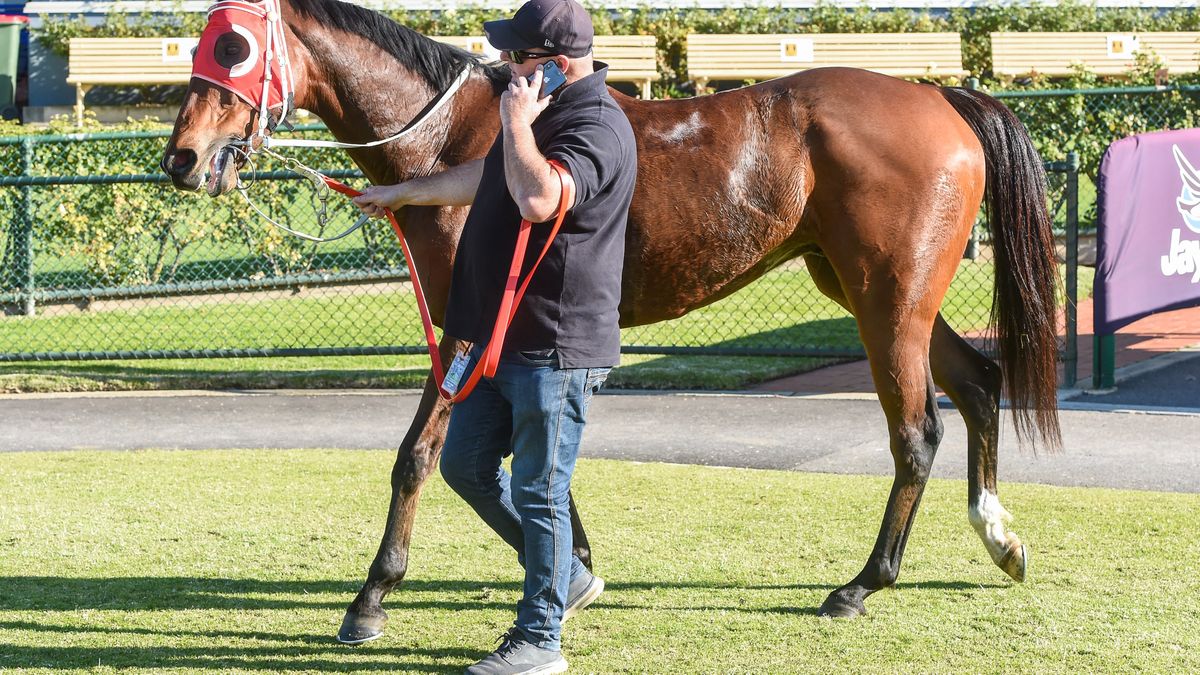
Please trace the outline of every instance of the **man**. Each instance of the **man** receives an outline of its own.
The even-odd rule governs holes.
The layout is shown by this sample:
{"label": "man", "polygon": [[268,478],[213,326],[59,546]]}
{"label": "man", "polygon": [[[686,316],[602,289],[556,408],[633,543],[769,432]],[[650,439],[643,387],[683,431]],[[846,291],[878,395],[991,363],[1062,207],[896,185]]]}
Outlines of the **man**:
{"label": "man", "polygon": [[[542,249],[563,190],[549,159],[567,169],[576,186],[573,204],[514,317],[495,378],[481,380],[471,395],[453,408],[440,468],[446,481],[516,551],[525,571],[524,594],[517,607],[517,619],[497,650],[466,671],[473,674],[560,673],[568,668],[560,650],[561,622],[590,604],[603,591],[603,581],[589,573],[572,553],[568,492],[589,402],[619,358],[618,314],[626,221],[635,181],[636,149],[632,129],[605,85],[607,65],[592,61],[593,26],[587,12],[576,0],[529,0],[510,19],[485,23],[487,38],[509,64],[513,79],[500,101],[501,131],[486,158],[399,185],[370,188],[354,202],[373,216],[406,205],[473,205],[459,241],[445,323],[447,334],[473,343],[468,370],[477,365],[496,318],[521,218],[535,222],[523,270],[527,271]],[[552,60],[565,73],[566,83],[551,96],[539,97],[543,67]],[[502,458],[512,452],[512,476],[501,467]]]}

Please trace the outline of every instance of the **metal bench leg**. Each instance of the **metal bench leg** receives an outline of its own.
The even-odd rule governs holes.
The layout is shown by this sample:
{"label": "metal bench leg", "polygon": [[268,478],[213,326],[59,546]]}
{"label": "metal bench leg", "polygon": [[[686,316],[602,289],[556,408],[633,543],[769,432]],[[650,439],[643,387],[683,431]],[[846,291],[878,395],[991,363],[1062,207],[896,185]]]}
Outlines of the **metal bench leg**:
{"label": "metal bench leg", "polygon": [[87,92],[83,84],[76,84],[76,97],[75,110],[76,126],[83,127],[84,109],[84,99]]}
{"label": "metal bench leg", "polygon": [[648,100],[652,97],[651,88],[651,81],[648,79],[641,81],[641,89],[642,99]]}

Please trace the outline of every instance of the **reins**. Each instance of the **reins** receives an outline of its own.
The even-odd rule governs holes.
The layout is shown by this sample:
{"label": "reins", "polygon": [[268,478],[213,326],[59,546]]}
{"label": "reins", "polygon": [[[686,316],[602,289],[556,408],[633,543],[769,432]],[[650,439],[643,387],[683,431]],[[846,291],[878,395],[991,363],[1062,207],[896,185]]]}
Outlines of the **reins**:
{"label": "reins", "polygon": [[[393,211],[385,208],[385,214],[400,244],[407,263],[422,322],[428,349],[431,358],[434,381],[442,398],[452,403],[466,399],[481,377],[493,377],[497,369],[507,331],[535,272],[550,248],[574,199],[575,185],[570,173],[558,162],[550,159],[549,163],[559,178],[561,190],[557,213],[540,254],[521,281],[521,270],[532,228],[532,222],[526,219],[521,220],[512,260],[491,337],[480,359],[465,382],[448,386],[431,317],[417,270],[404,234]],[[322,176],[326,186],[353,199],[363,193],[332,178]]]}

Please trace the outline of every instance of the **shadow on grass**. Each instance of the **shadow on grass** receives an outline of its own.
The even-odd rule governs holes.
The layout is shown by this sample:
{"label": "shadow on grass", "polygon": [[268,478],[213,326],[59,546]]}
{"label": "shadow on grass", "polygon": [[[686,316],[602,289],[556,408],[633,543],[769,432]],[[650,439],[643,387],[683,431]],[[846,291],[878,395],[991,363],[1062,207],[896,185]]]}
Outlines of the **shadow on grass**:
{"label": "shadow on grass", "polygon": [[[51,624],[28,620],[0,620],[0,633],[34,633],[44,638],[45,646],[14,644],[11,636],[0,654],[0,667],[90,668],[100,666],[279,672],[306,670],[339,671],[397,669],[407,672],[457,672],[486,653],[488,644],[475,649],[407,647],[402,633],[393,632],[377,642],[355,648],[335,643],[332,628],[329,633],[285,633],[244,629],[173,629]],[[247,610],[313,608],[343,609],[346,602],[308,602],[285,598],[243,597],[249,595],[344,594],[347,603],[357,588],[357,582],[328,580],[294,581],[177,577],[69,578],[19,576],[0,579],[0,611],[76,611],[85,609],[143,611],[186,609],[232,609]],[[611,611],[650,610],[685,612],[733,611],[816,616],[817,607],[748,607],[736,602],[647,605],[620,601],[619,593],[658,589],[689,589],[719,591],[831,591],[834,586],[822,584],[744,584],[702,581],[651,580],[608,583],[609,592],[597,607]],[[520,583],[462,580],[428,581],[408,581],[385,603],[392,613],[416,608],[453,610],[512,609],[511,603],[479,600],[445,602],[405,601],[406,591],[472,595],[488,589],[518,594]],[[954,580],[897,584],[902,588],[966,591],[1004,586]],[[198,640],[215,641],[221,645],[191,646]],[[230,620],[247,621],[246,615],[236,615]],[[87,642],[116,643],[90,646]]]}
{"label": "shadow on grass", "polygon": [[[439,673],[461,673],[463,669],[486,654],[488,649],[471,650],[451,647],[440,649],[394,647],[373,643],[364,647],[350,647],[336,643],[331,635],[324,646],[296,646],[288,643],[262,646],[174,646],[157,644],[152,646],[43,646],[5,645],[0,661],[5,667],[68,668],[90,669],[98,667],[206,670],[228,671],[235,670],[270,672],[306,671],[389,671]],[[251,641],[259,639],[253,632],[240,636]],[[69,631],[84,634],[90,632],[89,628],[80,628]],[[404,642],[401,636],[393,642]]]}
{"label": "shadow on grass", "polygon": [[[817,355],[809,356],[755,356],[732,353],[726,356],[677,354],[663,356],[617,369],[609,379],[610,386],[617,388],[667,389],[672,388],[735,389],[768,380],[810,371],[826,366],[853,360],[853,357]],[[754,333],[713,343],[681,344],[676,346],[736,351],[749,349],[768,350],[834,350],[853,352],[862,350],[854,319],[848,316],[843,318],[814,320],[787,327]],[[673,338],[669,335],[662,340],[640,340],[636,344],[670,344]],[[703,376],[695,374],[700,370],[709,371]]]}
{"label": "shadow on grass", "polygon": [[[275,581],[269,580],[186,577],[67,578],[39,576],[0,576],[0,610],[22,611],[135,610],[234,609],[238,610],[315,609],[343,610],[358,591],[360,581],[300,580]],[[501,609],[511,607],[508,601],[484,599],[492,590],[518,594],[522,585],[514,581],[438,580],[406,580],[385,601],[388,608],[402,611],[406,609]],[[754,591],[800,590],[805,591],[831,591],[836,586],[829,584],[796,584],[762,585],[697,581],[611,581],[605,586],[611,592],[675,589]],[[935,581],[897,584],[899,588],[946,590],[972,590],[1004,587],[998,584]],[[447,596],[468,596],[465,600],[418,600],[411,598],[414,593],[443,594]],[[302,599],[317,594],[338,595],[338,600]]]}
{"label": "shadow on grass", "polygon": [[[296,581],[185,577],[143,577],[71,578],[36,576],[0,577],[0,610],[35,611],[70,611],[82,609],[127,610],[235,609],[242,610],[297,609],[306,608],[344,610],[360,588],[361,581],[334,581],[330,580]],[[469,595],[477,595],[487,589],[517,592],[520,586],[514,582],[481,582],[462,580],[414,580],[404,582],[387,600],[388,607],[399,609],[472,609],[509,607],[507,603],[477,599],[458,601],[415,600],[403,591]],[[335,594],[339,600],[304,599],[317,594]]]}
{"label": "shadow on grass", "polygon": [[[250,610],[292,609],[315,609],[344,610],[359,588],[359,581],[309,580],[278,580],[169,577],[62,578],[58,577],[0,577],[0,610],[27,611],[73,611],[85,609],[129,611],[211,609]],[[522,590],[518,581],[435,580],[404,580],[385,603],[389,610],[432,609],[456,610],[511,609],[509,600],[491,599],[492,591],[501,591],[515,595]],[[612,580],[607,585],[610,602],[618,601],[611,593],[654,590],[765,591],[832,591],[835,586],[828,584],[789,584],[769,585],[713,583],[709,581],[629,581]],[[902,589],[961,591],[1004,587],[997,584],[980,584],[963,581],[924,581],[913,584],[897,584]],[[433,593],[446,599],[413,598],[414,593]],[[335,595],[338,599],[305,599],[316,595]],[[636,609],[635,605],[619,603],[613,607]],[[228,637],[237,637],[242,633],[230,633]]]}

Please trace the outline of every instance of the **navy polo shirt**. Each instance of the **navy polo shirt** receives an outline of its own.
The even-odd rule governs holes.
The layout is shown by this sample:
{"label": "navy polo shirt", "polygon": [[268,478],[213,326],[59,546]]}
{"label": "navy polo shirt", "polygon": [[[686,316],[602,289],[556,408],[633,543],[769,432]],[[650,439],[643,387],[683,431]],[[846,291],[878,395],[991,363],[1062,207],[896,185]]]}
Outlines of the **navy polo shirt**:
{"label": "navy polo shirt", "polygon": [[[619,360],[619,313],[626,224],[636,176],[636,143],[627,117],[606,90],[607,65],[596,62],[596,72],[561,88],[531,126],[538,148],[545,157],[559,161],[570,173],[576,185],[575,201],[550,248],[533,277],[505,338],[504,352],[556,349],[561,368],[613,367]],[[506,184],[502,130],[484,160],[483,175],[458,244],[445,321],[446,334],[482,345],[490,340],[522,218]],[[553,221],[533,225],[522,271],[523,280],[544,245]]]}

